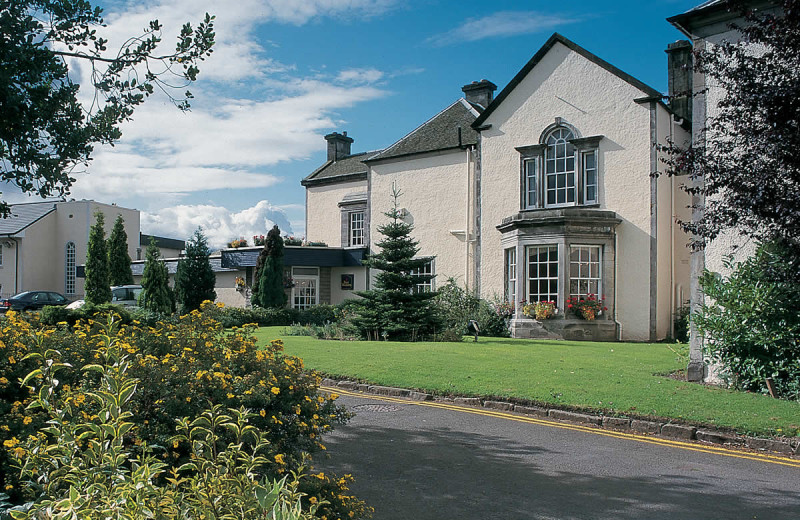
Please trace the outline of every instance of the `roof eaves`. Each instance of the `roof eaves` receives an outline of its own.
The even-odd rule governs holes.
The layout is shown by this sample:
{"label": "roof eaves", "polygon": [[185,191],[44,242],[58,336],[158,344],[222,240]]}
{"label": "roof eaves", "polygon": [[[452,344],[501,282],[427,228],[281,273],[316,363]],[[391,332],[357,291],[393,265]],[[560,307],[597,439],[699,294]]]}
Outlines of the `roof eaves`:
{"label": "roof eaves", "polygon": [[560,43],[573,51],[644,92],[647,96],[662,96],[660,92],[621,70],[558,33],[554,33],[495,98],[476,120],[472,125],[474,129],[478,130],[493,112],[538,64],[556,43]]}
{"label": "roof eaves", "polygon": [[360,172],[343,174],[329,177],[313,178],[306,178],[300,181],[301,185],[305,187],[312,186],[318,186],[342,183],[347,182],[352,182],[360,180],[366,180],[367,176],[367,170]]}
{"label": "roof eaves", "polygon": [[464,98],[460,98],[459,100],[470,113],[476,117],[476,118],[480,116],[480,112],[475,108],[475,105],[480,106],[480,105],[470,103]]}
{"label": "roof eaves", "polygon": [[451,146],[449,147],[438,148],[433,150],[426,150],[406,153],[384,157],[378,157],[370,160],[370,162],[378,163],[405,159],[411,157],[432,154],[438,154],[455,150],[463,150],[464,146]]}

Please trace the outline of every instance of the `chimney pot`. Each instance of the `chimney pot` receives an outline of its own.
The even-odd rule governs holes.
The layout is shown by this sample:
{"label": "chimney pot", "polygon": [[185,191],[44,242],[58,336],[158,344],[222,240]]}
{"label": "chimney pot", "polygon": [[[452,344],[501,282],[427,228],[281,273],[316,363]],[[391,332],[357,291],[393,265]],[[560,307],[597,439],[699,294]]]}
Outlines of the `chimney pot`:
{"label": "chimney pot", "polygon": [[493,92],[498,88],[495,84],[483,78],[481,81],[474,81],[462,87],[462,91],[465,93],[465,97],[468,102],[479,105],[485,109],[490,104],[493,99]]}
{"label": "chimney pot", "polygon": [[325,136],[324,137],[327,142],[327,159],[334,162],[347,156],[351,155],[351,144],[355,141],[347,135],[346,131],[341,134],[334,132]]}

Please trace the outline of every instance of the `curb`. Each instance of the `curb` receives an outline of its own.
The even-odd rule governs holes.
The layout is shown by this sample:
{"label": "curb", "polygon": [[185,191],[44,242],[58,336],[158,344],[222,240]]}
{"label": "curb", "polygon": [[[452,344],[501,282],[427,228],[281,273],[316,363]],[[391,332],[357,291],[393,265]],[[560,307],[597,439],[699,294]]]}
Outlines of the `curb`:
{"label": "curb", "polygon": [[419,401],[432,401],[450,403],[457,405],[484,408],[543,418],[551,420],[592,426],[602,429],[635,432],[683,441],[692,441],[735,448],[746,448],[761,452],[769,452],[791,456],[800,456],[800,439],[778,438],[766,438],[737,435],[710,427],[698,427],[672,422],[668,419],[644,420],[634,418],[598,415],[578,412],[532,404],[518,404],[512,402],[474,397],[443,397],[413,390],[377,385],[365,384],[347,380],[339,381],[325,377],[320,385],[371,394],[406,398]]}

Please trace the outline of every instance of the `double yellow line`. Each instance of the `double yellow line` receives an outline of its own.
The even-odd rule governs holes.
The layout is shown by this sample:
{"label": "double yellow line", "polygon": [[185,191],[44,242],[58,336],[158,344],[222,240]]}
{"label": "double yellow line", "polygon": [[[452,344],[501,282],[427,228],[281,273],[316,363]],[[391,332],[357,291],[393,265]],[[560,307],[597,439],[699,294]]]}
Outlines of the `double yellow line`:
{"label": "double yellow line", "polygon": [[763,453],[733,451],[733,449],[649,436],[644,434],[637,434],[601,429],[594,427],[563,423],[510,413],[430,401],[419,401],[350,391],[335,387],[326,387],[322,386],[321,390],[351,397],[403,404],[443,409],[458,412],[497,418],[506,420],[574,431],[656,445],[665,446],[691,451],[781,465],[800,469],[800,460],[782,456]]}

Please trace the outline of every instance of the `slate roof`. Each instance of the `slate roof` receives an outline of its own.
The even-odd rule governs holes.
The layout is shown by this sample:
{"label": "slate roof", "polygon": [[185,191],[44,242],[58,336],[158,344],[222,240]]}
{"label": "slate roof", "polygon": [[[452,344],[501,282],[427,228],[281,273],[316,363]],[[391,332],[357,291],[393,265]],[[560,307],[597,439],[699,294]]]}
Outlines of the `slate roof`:
{"label": "slate roof", "polygon": [[334,161],[328,161],[301,181],[303,186],[333,182],[342,182],[348,180],[358,180],[361,178],[366,179],[367,171],[367,167],[363,161],[379,152],[379,151],[356,153]]}
{"label": "slate roof", "polygon": [[520,71],[496,97],[473,123],[474,128],[480,127],[491,114],[525,78],[544,57],[556,43],[560,43],[580,55],[642,91],[646,96],[659,99],[663,97],[660,92],[614,66],[558,33],[554,33]]}
{"label": "slate roof", "polygon": [[11,213],[9,217],[4,219],[0,219],[0,235],[12,235],[23,230],[46,215],[55,211],[57,205],[53,202],[39,202],[35,203],[27,203],[11,205]]}
{"label": "slate roof", "polygon": [[374,155],[364,162],[369,162],[443,150],[457,149],[464,146],[478,144],[478,133],[472,128],[472,124],[480,114],[482,108],[478,105],[470,103],[461,98],[401,139],[381,152]]}

